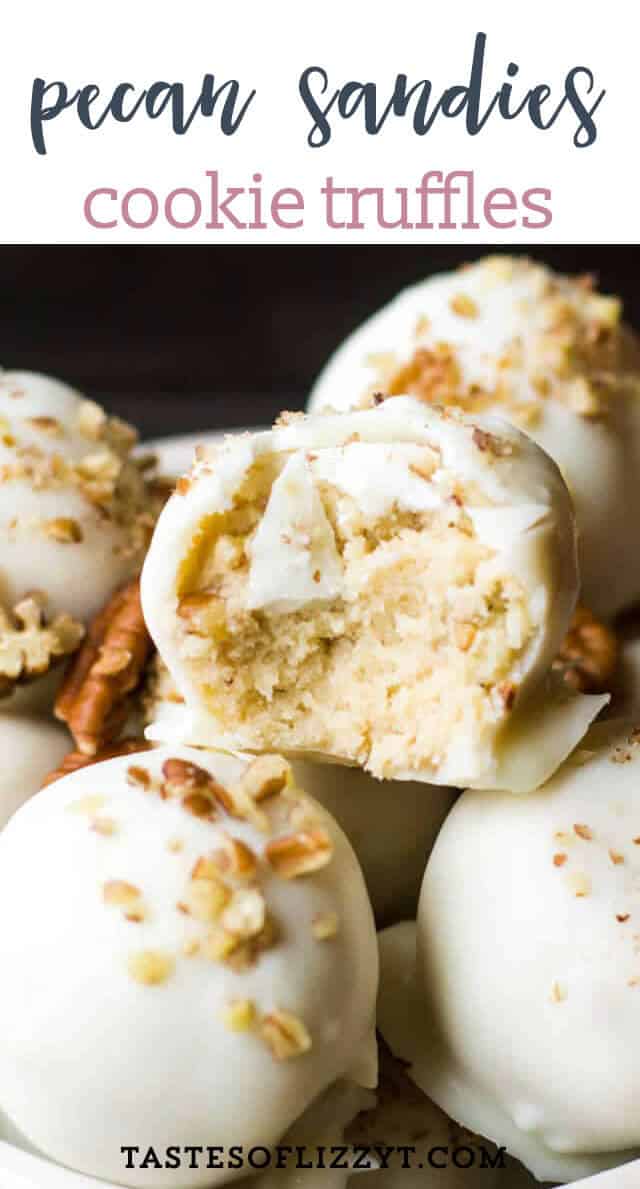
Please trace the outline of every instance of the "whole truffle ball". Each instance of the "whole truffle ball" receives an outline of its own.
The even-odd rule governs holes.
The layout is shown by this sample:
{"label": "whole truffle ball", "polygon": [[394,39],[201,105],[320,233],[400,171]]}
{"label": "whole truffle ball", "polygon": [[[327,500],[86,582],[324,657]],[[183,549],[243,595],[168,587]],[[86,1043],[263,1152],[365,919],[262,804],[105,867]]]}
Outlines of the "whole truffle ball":
{"label": "whole truffle ball", "polygon": [[508,1147],[542,1180],[569,1180],[627,1160],[640,1148],[640,942],[640,734],[632,727],[610,722],[593,729],[583,745],[544,787],[522,799],[503,793],[463,794],[443,827],[426,870],[418,916],[418,985],[423,1023],[415,1069],[420,1085],[451,1115]]}
{"label": "whole truffle ball", "polygon": [[49,1158],[91,1175],[131,1185],[187,1187],[222,1184],[243,1172],[227,1169],[126,1169],[121,1147],[125,1142],[164,1151],[168,1144],[271,1146],[315,1099],[340,1077],[375,1082],[373,1030],[377,976],[377,950],[372,914],[360,870],[346,838],[327,813],[293,786],[287,764],[273,756],[257,760],[192,750],[161,748],[82,769],[50,786],[18,812],[0,838],[0,1008],[12,1022],[0,1042],[0,1106],[20,1132]]}
{"label": "whole truffle ball", "polygon": [[10,609],[34,589],[43,593],[47,615],[66,613],[84,623],[99,610],[111,592],[140,568],[151,529],[150,503],[142,472],[129,455],[137,437],[133,430],[70,387],[53,378],[29,372],[0,372],[0,601]]}
{"label": "whole truffle ball", "polygon": [[415,914],[424,869],[440,828],[456,797],[456,792],[444,786],[426,787],[418,782],[379,781],[360,769],[295,760],[294,766],[299,783],[332,814],[345,832],[359,860],[378,922],[387,924],[404,916]]}
{"label": "whole truffle ball", "polygon": [[573,497],[580,534],[580,558],[584,602],[599,615],[611,615],[640,596],[640,553],[634,546],[633,523],[627,512],[640,500],[640,351],[637,339],[621,321],[621,300],[597,292],[590,277],[565,277],[527,259],[493,255],[461,270],[433,276],[406,289],[346,338],[320,374],[310,396],[309,410],[354,408],[384,396],[411,393],[427,404],[461,408],[473,415],[490,410],[507,418],[528,433],[558,464]]}

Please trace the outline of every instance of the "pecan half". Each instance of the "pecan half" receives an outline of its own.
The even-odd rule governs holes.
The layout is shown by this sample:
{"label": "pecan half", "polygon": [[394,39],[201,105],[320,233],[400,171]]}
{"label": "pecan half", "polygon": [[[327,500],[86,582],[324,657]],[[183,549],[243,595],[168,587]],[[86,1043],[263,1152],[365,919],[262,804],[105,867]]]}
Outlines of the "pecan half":
{"label": "pecan half", "polygon": [[587,693],[605,692],[610,688],[618,660],[618,640],[613,630],[600,621],[584,606],[577,606],[560,651],[553,663],[553,669],[560,674],[567,685],[572,689]]}
{"label": "pecan half", "polygon": [[143,619],[138,578],[117,591],[89,626],[85,640],[67,673],[55,704],[55,716],[67,724],[79,751],[92,756],[116,739],[126,719],[128,711],[128,696],[140,685],[146,663],[152,650],[152,642]]}

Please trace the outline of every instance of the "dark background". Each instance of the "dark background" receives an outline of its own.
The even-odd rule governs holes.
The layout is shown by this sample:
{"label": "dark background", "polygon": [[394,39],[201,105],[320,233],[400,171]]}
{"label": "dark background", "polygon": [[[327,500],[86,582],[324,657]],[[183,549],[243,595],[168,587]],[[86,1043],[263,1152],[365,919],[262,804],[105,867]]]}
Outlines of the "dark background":
{"label": "dark background", "polygon": [[[4,246],[0,248],[0,363],[3,367],[46,371],[67,380],[138,426],[144,436],[268,422],[283,408],[300,408],[310,383],[331,351],[350,329],[404,286],[427,275],[477,257],[496,248],[431,246],[235,246],[205,247]],[[640,327],[639,249],[635,246],[580,245],[521,248],[564,272],[595,272],[603,290],[623,294],[628,320]]]}

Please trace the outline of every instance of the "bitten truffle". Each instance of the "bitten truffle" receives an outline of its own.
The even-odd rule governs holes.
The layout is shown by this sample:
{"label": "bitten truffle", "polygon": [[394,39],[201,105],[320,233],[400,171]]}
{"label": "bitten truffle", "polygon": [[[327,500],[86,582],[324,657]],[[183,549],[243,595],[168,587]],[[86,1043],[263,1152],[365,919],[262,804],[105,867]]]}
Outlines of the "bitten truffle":
{"label": "bitten truffle", "polygon": [[142,574],[143,609],[150,632],[184,702],[182,739],[191,743],[253,751],[272,750],[358,765],[376,777],[475,787],[535,787],[558,766],[606,699],[570,698],[548,682],[551,664],[567,629],[578,589],[573,515],[567,490],[555,465],[528,438],[503,422],[445,414],[406,396],[364,412],[314,417],[291,415],[269,432],[237,436],[200,453],[192,473],[181,481],[159,520]]}

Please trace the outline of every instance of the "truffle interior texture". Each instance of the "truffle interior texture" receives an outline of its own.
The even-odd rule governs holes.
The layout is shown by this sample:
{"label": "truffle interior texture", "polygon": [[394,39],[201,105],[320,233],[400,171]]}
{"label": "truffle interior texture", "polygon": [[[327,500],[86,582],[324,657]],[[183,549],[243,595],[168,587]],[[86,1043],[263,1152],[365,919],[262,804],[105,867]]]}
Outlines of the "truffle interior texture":
{"label": "truffle interior texture", "polygon": [[[493,551],[479,540],[465,506],[487,506],[489,498],[474,485],[451,476],[449,491],[428,511],[407,511],[395,504],[382,515],[365,513],[363,505],[320,476],[329,469],[320,465],[312,480],[312,495],[282,537],[287,548],[307,555],[311,582],[319,593],[294,606],[287,598],[287,577],[278,571],[277,557],[271,552],[267,583],[280,584],[282,597],[251,606],[259,562],[261,526],[269,519],[273,486],[291,454],[264,455],[251,467],[228,512],[205,517],[178,575],[178,641],[194,693],[220,725],[251,749],[320,752],[347,763],[358,763],[377,777],[419,773],[425,778],[442,763],[455,736],[459,747],[462,731],[474,755],[489,754],[496,730],[509,714],[517,691],[511,677],[534,634],[527,593],[519,582],[501,569],[497,577]],[[428,446],[397,445],[393,456],[427,483],[441,460]],[[333,570],[333,587],[327,583],[327,570]]]}

